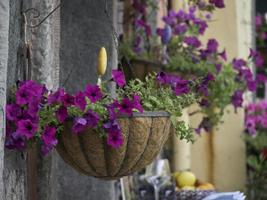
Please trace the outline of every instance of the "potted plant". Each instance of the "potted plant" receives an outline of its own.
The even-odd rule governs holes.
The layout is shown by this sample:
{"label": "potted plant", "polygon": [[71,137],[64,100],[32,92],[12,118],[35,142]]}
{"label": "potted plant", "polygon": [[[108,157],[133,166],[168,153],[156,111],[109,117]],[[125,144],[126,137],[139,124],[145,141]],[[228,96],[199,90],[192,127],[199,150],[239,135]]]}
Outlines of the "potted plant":
{"label": "potted plant", "polygon": [[[88,84],[85,90],[79,91],[75,94],[69,94],[62,87],[54,92],[47,90],[45,86],[31,80],[19,82],[6,108],[7,117],[6,138],[6,147],[10,149],[23,150],[35,143],[40,144],[42,153],[47,155],[54,147],[65,161],[78,171],[84,174],[104,179],[115,179],[132,173],[143,168],[153,161],[163,146],[168,137],[170,126],[174,127],[178,136],[183,139],[192,140],[192,129],[187,126],[183,120],[177,121],[177,117],[182,116],[182,109],[194,103],[198,97],[195,88],[200,80],[187,80],[177,76],[161,73],[148,75],[144,82],[137,79],[130,81],[127,85],[122,71],[112,70],[112,76],[110,80],[102,81],[101,77],[105,72],[107,60],[105,51],[103,47],[99,53],[98,70],[98,85]],[[113,80],[117,85],[116,96],[112,96],[106,89],[107,83]]]}
{"label": "potted plant", "polygon": [[247,153],[248,175],[248,180],[247,191],[248,199],[257,199],[262,200],[267,198],[266,192],[267,186],[266,182],[267,178],[267,136],[266,132],[267,128],[267,122],[266,118],[267,112],[267,102],[265,101],[255,103],[251,103],[246,107],[245,126],[246,130],[245,131],[245,140],[247,144]]}

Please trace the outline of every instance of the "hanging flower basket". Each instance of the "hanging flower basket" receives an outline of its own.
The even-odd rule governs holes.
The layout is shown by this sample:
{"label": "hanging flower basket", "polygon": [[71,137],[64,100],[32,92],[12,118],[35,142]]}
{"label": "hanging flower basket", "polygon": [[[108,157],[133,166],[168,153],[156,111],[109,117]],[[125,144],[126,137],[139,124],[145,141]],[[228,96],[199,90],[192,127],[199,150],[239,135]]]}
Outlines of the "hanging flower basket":
{"label": "hanging flower basket", "polygon": [[163,68],[163,64],[159,63],[160,62],[155,62],[143,59],[132,59],[128,62],[123,61],[123,70],[125,74],[126,80],[131,80],[137,78],[143,81],[147,75],[153,72],[160,72]]}
{"label": "hanging flower basket", "polygon": [[[100,50],[97,70],[98,76],[98,85],[88,84],[85,89],[73,95],[68,93],[61,87],[56,92],[48,91],[45,85],[41,85],[31,80],[20,82],[6,109],[7,124],[6,129],[6,147],[10,149],[24,150],[33,143],[41,145],[41,152],[45,155],[55,148],[66,162],[78,171],[84,174],[104,179],[116,179],[130,174],[143,168],[154,160],[162,148],[168,137],[171,124],[175,129],[178,136],[190,140],[192,136],[192,130],[186,126],[184,121],[176,121],[177,117],[182,116],[182,109],[190,105],[196,101],[197,97],[195,93],[197,82],[186,80],[178,76],[170,76],[163,73],[148,75],[145,81],[133,80],[126,83],[123,71],[113,70],[111,78],[102,82],[101,77],[105,73],[107,61],[106,52],[104,48]],[[106,84],[113,80],[116,84],[116,97],[110,94]]]}
{"label": "hanging flower basket", "polygon": [[73,127],[72,121],[68,121],[64,123],[64,128],[60,137],[57,147],[58,152],[65,162],[81,173],[103,179],[117,179],[121,177],[126,176],[142,169],[153,161],[160,151],[165,143],[168,137],[171,123],[169,118],[169,114],[165,112],[146,112],[142,113],[136,113],[131,117],[122,117],[118,118],[118,122],[122,130],[124,142],[120,148],[115,149],[106,144],[106,139],[102,137],[93,129],[87,129],[82,134],[76,135],[70,132],[72,125]]}

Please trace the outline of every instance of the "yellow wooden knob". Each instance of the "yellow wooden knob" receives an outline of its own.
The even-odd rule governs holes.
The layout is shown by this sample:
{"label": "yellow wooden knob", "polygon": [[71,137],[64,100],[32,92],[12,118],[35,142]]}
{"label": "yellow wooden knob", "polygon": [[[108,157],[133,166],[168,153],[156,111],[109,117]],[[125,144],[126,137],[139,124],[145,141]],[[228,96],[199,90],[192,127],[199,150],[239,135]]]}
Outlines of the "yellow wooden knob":
{"label": "yellow wooden knob", "polygon": [[104,75],[106,70],[107,64],[107,56],[106,49],[103,47],[102,47],[99,52],[98,57],[98,63],[97,72],[99,76],[100,76]]}

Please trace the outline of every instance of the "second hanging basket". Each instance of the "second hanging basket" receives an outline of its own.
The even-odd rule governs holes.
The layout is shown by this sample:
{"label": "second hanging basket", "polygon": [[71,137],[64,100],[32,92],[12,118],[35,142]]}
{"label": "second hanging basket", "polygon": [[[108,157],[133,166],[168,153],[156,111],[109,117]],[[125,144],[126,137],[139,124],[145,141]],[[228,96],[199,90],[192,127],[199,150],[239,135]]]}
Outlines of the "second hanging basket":
{"label": "second hanging basket", "polygon": [[160,151],[168,138],[171,124],[168,113],[164,112],[145,112],[143,113],[136,113],[131,117],[122,117],[118,119],[120,125],[123,133],[124,141],[123,146],[118,149],[115,149],[107,145],[105,137],[100,137],[96,131],[92,129],[88,129],[81,134],[77,135],[71,133],[72,122],[70,121],[65,123],[63,131],[59,139],[59,143],[56,149],[65,162],[81,173],[98,178],[110,180],[117,179],[131,174],[142,169],[153,161]]}

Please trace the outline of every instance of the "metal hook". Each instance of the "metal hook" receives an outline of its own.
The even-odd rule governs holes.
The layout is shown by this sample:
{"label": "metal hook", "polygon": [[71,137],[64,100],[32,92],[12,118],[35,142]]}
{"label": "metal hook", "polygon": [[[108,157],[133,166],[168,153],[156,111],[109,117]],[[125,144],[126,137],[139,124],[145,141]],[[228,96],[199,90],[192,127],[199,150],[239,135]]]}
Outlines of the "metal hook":
{"label": "metal hook", "polygon": [[[45,20],[51,16],[57,9],[61,7],[61,4],[60,4],[57,6],[47,15],[36,24],[32,24],[32,21],[31,24],[29,24],[26,22],[28,27],[33,28],[35,28],[39,26],[44,22],[45,22]],[[35,8],[30,8],[23,12],[23,16],[24,14],[25,16],[29,13],[35,14],[31,17],[35,19],[36,19],[40,17],[40,12]],[[27,22],[27,19],[26,20]]]}

